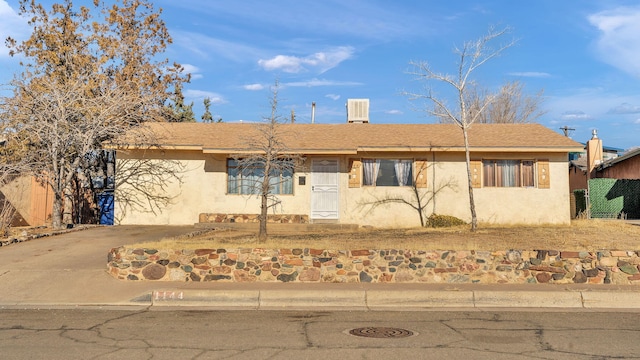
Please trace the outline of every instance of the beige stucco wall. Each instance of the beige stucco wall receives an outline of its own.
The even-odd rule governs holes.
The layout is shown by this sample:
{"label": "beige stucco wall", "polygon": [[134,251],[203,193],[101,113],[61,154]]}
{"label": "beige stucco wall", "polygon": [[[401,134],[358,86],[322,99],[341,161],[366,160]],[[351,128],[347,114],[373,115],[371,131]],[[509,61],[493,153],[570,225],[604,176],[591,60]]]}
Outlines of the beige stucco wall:
{"label": "beige stucco wall", "polygon": [[[557,155],[538,153],[531,153],[524,155],[516,155],[489,153],[478,153],[472,155],[472,159],[549,159],[551,183],[550,189],[528,188],[499,188],[493,187],[473,188],[478,220],[485,223],[522,224],[541,224],[545,223],[558,224],[570,223],[569,192],[566,154]],[[425,199],[431,199],[425,209],[427,217],[433,213],[452,215],[467,221],[471,220],[466,170],[463,153],[437,153],[434,162],[433,153],[420,158],[428,159],[427,173],[429,188],[419,190],[427,193]],[[365,225],[410,227],[420,225],[418,213],[408,205],[400,204],[381,205],[372,210],[372,205],[362,206],[377,199],[401,196],[413,202],[412,188],[382,187],[378,188],[372,187],[348,188],[344,185],[342,195],[346,209],[341,218],[345,223],[357,223]],[[416,157],[409,154],[399,154],[395,158]],[[433,189],[440,189],[435,197],[431,196]]]}
{"label": "beige stucco wall", "polygon": [[[192,224],[197,222],[200,213],[236,213],[259,214],[259,200],[254,196],[226,194],[226,156],[182,151],[167,151],[146,152],[146,156],[162,159],[180,159],[185,166],[181,185],[175,182],[166,186],[166,191],[175,196],[171,205],[156,214],[138,210],[123,212],[119,205],[118,191],[116,195],[115,218],[122,224]],[[569,189],[566,154],[531,153],[523,155],[506,156],[502,154],[473,154],[473,159],[549,159],[550,165],[551,189],[525,188],[474,188],[477,215],[480,222],[513,224],[520,223],[549,223],[564,224],[570,222]],[[412,202],[414,198],[411,187],[367,187],[349,188],[349,159],[383,157],[383,154],[368,153],[361,156],[307,157],[306,168],[294,174],[294,195],[280,195],[281,204],[275,209],[276,213],[309,215],[311,203],[311,175],[308,169],[312,159],[339,159],[340,166],[339,181],[339,222],[380,227],[415,227],[420,225],[418,213],[407,204],[388,204],[372,207],[373,202],[384,198],[401,196]],[[427,172],[429,187],[421,192],[443,187],[434,200],[426,206],[426,217],[433,212],[459,217],[469,222],[470,216],[464,153],[444,153],[416,155],[408,153],[397,153],[387,158],[417,158],[429,160]],[[139,156],[134,153],[126,154],[118,152],[118,162],[130,156]],[[306,185],[299,185],[299,176],[306,176]]]}
{"label": "beige stucco wall", "polygon": [[[474,196],[476,200],[478,218],[480,222],[511,224],[568,224],[570,220],[570,198],[567,154],[532,154],[522,159],[549,159],[551,185],[549,189],[531,188],[486,188],[474,189]],[[498,158],[496,154],[486,154],[486,158]],[[518,156],[510,156],[515,160]],[[510,158],[502,156],[501,158]]]}
{"label": "beige stucco wall", "polygon": [[[219,155],[204,154],[200,152],[172,151],[165,151],[146,151],[145,156],[156,159],[179,159],[184,166],[184,170],[180,175],[182,179],[182,184],[176,181],[167,184],[166,191],[174,198],[170,205],[155,214],[147,210],[140,210],[122,209],[122,202],[119,198],[120,191],[116,190],[116,205],[114,211],[114,217],[119,224],[193,224],[197,222],[200,213],[237,213],[256,214],[260,212],[260,200],[255,196],[227,194],[226,157]],[[279,213],[294,214],[309,214],[310,186],[302,187],[297,186],[297,178],[305,173],[297,173],[294,182],[294,195],[280,195],[281,205],[274,209]],[[141,153],[134,152],[126,153],[118,152],[117,163],[129,158],[134,158]]]}

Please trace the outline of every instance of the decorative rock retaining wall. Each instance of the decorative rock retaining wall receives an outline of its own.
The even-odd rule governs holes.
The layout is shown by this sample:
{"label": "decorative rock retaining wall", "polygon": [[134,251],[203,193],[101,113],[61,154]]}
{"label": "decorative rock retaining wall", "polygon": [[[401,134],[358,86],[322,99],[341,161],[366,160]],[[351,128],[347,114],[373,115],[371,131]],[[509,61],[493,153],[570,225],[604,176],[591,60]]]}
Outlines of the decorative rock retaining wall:
{"label": "decorative rock retaining wall", "polygon": [[611,251],[585,252],[545,250],[529,251],[512,250],[491,252],[485,251],[424,251],[402,250],[360,250],[342,251],[311,249],[207,249],[190,250],[131,249],[122,247],[112,249],[108,256],[108,272],[118,279],[128,280],[255,282],[328,282],[335,283],[350,282],[455,283],[545,283],[640,284],[640,251]]}
{"label": "decorative rock retaining wall", "polygon": [[[199,223],[255,223],[259,222],[259,215],[255,214],[236,214],[214,213],[201,213],[199,216]],[[308,224],[309,222],[309,215],[284,214],[271,214],[267,216],[267,223]]]}

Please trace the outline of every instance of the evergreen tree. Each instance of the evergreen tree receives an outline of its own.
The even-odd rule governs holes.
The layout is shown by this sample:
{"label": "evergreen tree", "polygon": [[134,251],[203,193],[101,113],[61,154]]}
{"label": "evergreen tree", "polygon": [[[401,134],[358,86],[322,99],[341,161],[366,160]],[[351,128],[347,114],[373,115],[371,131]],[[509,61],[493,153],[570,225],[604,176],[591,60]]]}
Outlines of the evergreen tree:
{"label": "evergreen tree", "polygon": [[213,117],[210,111],[211,101],[209,97],[205,97],[204,102],[205,111],[201,118],[202,119],[204,123],[209,123],[213,122]]}
{"label": "evergreen tree", "polygon": [[173,122],[196,122],[194,111],[193,113],[193,101],[188,105],[185,104],[185,99],[182,90],[182,84],[176,84],[173,95],[172,99],[172,103],[168,107],[168,121]]}

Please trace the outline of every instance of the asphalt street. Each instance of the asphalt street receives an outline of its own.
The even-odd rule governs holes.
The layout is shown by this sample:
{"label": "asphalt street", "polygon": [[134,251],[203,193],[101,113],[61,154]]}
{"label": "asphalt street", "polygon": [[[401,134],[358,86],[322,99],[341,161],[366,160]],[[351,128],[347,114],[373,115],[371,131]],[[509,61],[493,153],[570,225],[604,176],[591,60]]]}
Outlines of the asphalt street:
{"label": "asphalt street", "polygon": [[73,310],[0,310],[0,346],[2,359],[257,359],[467,359],[640,359],[640,324],[637,313],[615,312],[597,312],[535,311],[500,312],[488,311],[387,312],[201,311],[114,311],[77,309]]}

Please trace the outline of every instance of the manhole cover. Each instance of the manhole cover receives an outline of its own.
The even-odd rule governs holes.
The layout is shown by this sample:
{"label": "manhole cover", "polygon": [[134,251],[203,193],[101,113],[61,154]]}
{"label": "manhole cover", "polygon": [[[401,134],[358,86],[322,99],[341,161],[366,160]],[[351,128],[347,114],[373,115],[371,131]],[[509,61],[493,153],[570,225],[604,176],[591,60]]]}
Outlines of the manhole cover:
{"label": "manhole cover", "polygon": [[349,334],[356,336],[364,337],[377,338],[401,338],[408,337],[414,335],[413,331],[398,328],[380,327],[364,327],[350,330]]}

